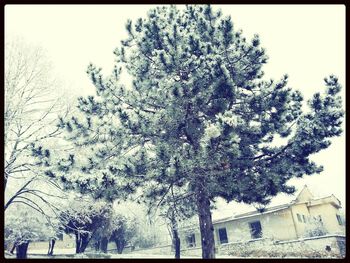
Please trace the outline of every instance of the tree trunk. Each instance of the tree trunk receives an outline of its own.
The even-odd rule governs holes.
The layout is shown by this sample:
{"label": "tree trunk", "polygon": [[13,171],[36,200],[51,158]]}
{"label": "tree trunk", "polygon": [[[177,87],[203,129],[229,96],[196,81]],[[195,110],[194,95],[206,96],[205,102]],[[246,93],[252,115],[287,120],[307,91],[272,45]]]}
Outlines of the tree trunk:
{"label": "tree trunk", "polygon": [[179,259],[180,257],[180,239],[178,233],[178,232],[176,219],[173,211],[171,215],[172,232],[173,240],[173,244],[175,251],[175,259]]}
{"label": "tree trunk", "polygon": [[96,241],[95,246],[95,250],[98,251],[100,250],[100,241]]}
{"label": "tree trunk", "polygon": [[49,244],[49,246],[48,255],[51,256],[53,255],[53,251],[55,243],[56,242],[55,239],[50,239]]}
{"label": "tree trunk", "polygon": [[115,242],[117,249],[118,254],[122,254],[123,248],[124,250],[125,244],[126,242],[123,240],[115,239]]}
{"label": "tree trunk", "polygon": [[[7,181],[8,179],[8,175],[6,171],[4,174],[4,192],[6,189]],[[6,206],[5,209],[6,211]],[[5,141],[6,143],[6,140]]]}
{"label": "tree trunk", "polygon": [[19,259],[27,259],[27,251],[29,243],[29,241],[27,241],[17,245],[16,248],[16,258]]}
{"label": "tree trunk", "polygon": [[180,238],[179,238],[177,229],[174,229],[173,231],[174,239],[175,255],[175,259],[180,259]]}
{"label": "tree trunk", "polygon": [[107,237],[103,237],[101,240],[101,244],[100,248],[103,253],[107,253],[108,245],[108,239]]}
{"label": "tree trunk", "polygon": [[84,253],[86,248],[87,248],[88,245],[91,238],[90,238],[88,234],[81,234],[81,241],[80,252],[78,253]]}
{"label": "tree trunk", "polygon": [[81,242],[82,244],[81,234],[79,233],[75,233],[76,239],[76,254],[81,253],[80,250],[81,252]]}
{"label": "tree trunk", "polygon": [[50,256],[51,255],[53,255],[53,252],[56,240],[54,239],[52,239],[52,243]]}
{"label": "tree trunk", "polygon": [[47,255],[50,255],[51,247],[51,238],[49,241],[49,246],[48,250]]}
{"label": "tree trunk", "polygon": [[201,235],[202,255],[203,259],[211,258],[215,258],[215,250],[214,231],[211,214],[210,207],[210,202],[208,193],[201,180],[198,180],[199,184],[197,186],[197,205],[199,220],[200,231]]}
{"label": "tree trunk", "polygon": [[15,241],[11,250],[10,251],[11,254],[13,254],[15,249],[16,249],[16,247],[18,243],[19,242]]}
{"label": "tree trunk", "polygon": [[82,238],[82,241],[80,249],[80,253],[84,253],[87,246],[89,242],[90,241],[85,238]]}

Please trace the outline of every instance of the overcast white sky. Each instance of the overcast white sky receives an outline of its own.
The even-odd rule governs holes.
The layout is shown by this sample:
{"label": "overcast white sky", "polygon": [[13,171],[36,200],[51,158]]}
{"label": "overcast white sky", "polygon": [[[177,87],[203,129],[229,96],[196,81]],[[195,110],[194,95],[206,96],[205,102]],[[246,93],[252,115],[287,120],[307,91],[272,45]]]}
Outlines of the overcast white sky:
{"label": "overcast white sky", "polygon": [[[345,104],[345,5],[220,5],[224,15],[231,15],[235,29],[243,29],[243,33],[249,40],[256,32],[260,35],[262,46],[266,48],[267,53],[270,59],[264,70],[267,77],[278,79],[286,72],[289,76],[289,86],[301,90],[305,98],[310,98],[315,92],[324,90],[323,78],[333,73],[338,76],[344,87],[343,92]],[[20,36],[30,43],[38,45],[44,48],[53,64],[55,74],[62,79],[72,94],[78,95],[87,94],[93,92],[93,87],[85,73],[87,66],[90,62],[102,67],[104,72],[108,73],[112,70],[114,59],[113,50],[120,44],[120,40],[126,37],[124,26],[128,18],[135,19],[146,14],[152,5],[5,5],[5,36]],[[345,133],[341,136],[332,140],[333,144],[329,148],[318,154],[312,159],[325,166],[322,174],[291,181],[300,189],[306,183],[318,195],[335,194],[345,206]],[[229,215],[237,205],[231,205],[221,209],[220,215]],[[284,202],[283,196],[274,201]]]}

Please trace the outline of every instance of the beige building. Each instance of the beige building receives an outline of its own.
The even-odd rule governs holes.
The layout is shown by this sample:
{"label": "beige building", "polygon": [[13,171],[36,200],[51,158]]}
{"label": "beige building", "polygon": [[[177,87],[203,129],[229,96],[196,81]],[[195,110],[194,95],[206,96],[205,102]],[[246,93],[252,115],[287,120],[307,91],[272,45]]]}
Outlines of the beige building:
{"label": "beige building", "polygon": [[[234,242],[246,241],[264,238],[271,238],[275,240],[291,240],[305,237],[335,234],[345,235],[345,224],[344,219],[340,214],[341,202],[333,195],[320,198],[315,198],[306,185],[293,201],[287,204],[271,207],[266,209],[262,212],[254,211],[233,216],[213,221],[214,229],[215,244],[217,245]],[[200,235],[198,227],[193,226],[182,229],[180,236],[182,249],[201,247]]]}

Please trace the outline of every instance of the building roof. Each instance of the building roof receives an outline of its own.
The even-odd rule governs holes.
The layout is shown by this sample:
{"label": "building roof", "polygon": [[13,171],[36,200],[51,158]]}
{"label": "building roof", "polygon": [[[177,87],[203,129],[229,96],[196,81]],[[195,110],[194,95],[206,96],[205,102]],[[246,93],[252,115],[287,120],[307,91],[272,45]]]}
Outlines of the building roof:
{"label": "building roof", "polygon": [[268,208],[261,212],[260,212],[256,210],[245,213],[240,214],[229,217],[226,217],[221,219],[213,220],[213,224],[216,224],[229,221],[237,220],[239,219],[252,217],[258,215],[267,214],[279,211],[287,208],[292,204],[283,204],[285,205],[281,205]]}
{"label": "building roof", "polygon": [[281,210],[288,208],[291,204],[289,203],[287,204],[281,205],[270,207],[265,209],[260,212],[256,210],[245,213],[239,214],[240,215],[235,215],[235,218],[239,218],[253,215],[260,214],[265,214]]}

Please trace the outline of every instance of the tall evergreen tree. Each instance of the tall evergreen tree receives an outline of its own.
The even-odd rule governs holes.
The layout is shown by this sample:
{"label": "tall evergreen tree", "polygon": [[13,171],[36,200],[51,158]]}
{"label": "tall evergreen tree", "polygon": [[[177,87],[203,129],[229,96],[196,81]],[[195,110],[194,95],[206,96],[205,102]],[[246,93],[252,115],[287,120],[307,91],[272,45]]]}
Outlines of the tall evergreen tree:
{"label": "tall evergreen tree", "polygon": [[[198,5],[179,9],[174,6],[153,8],[145,18],[127,22],[126,27],[129,36],[115,52],[116,64],[114,71],[109,77],[103,77],[100,69],[90,64],[88,71],[98,95],[79,99],[80,115],[68,120],[61,120],[60,126],[67,129],[76,149],[80,148],[83,154],[76,152],[67,159],[60,161],[59,170],[64,171],[58,177],[68,185],[84,192],[92,192],[96,198],[100,197],[115,198],[135,192],[137,188],[155,184],[159,186],[153,195],[162,196],[167,194],[172,185],[185,189],[189,195],[193,195],[196,203],[201,235],[202,258],[215,258],[213,227],[209,202],[216,197],[248,203],[266,204],[279,192],[294,193],[294,187],[285,185],[288,179],[321,172],[322,168],[308,158],[331,144],[329,138],[340,135],[343,113],[339,92],[341,88],[336,76],[325,78],[326,89],[324,93],[317,93],[308,101],[309,111],[303,112],[302,108],[303,98],[300,92],[287,87],[287,75],[277,81],[264,79],[262,67],[268,60],[257,35],[250,42],[244,38],[241,31],[235,30],[230,17],[222,17],[221,11],[214,11],[211,6]],[[121,67],[125,67],[132,80],[131,88],[120,84]]]}

